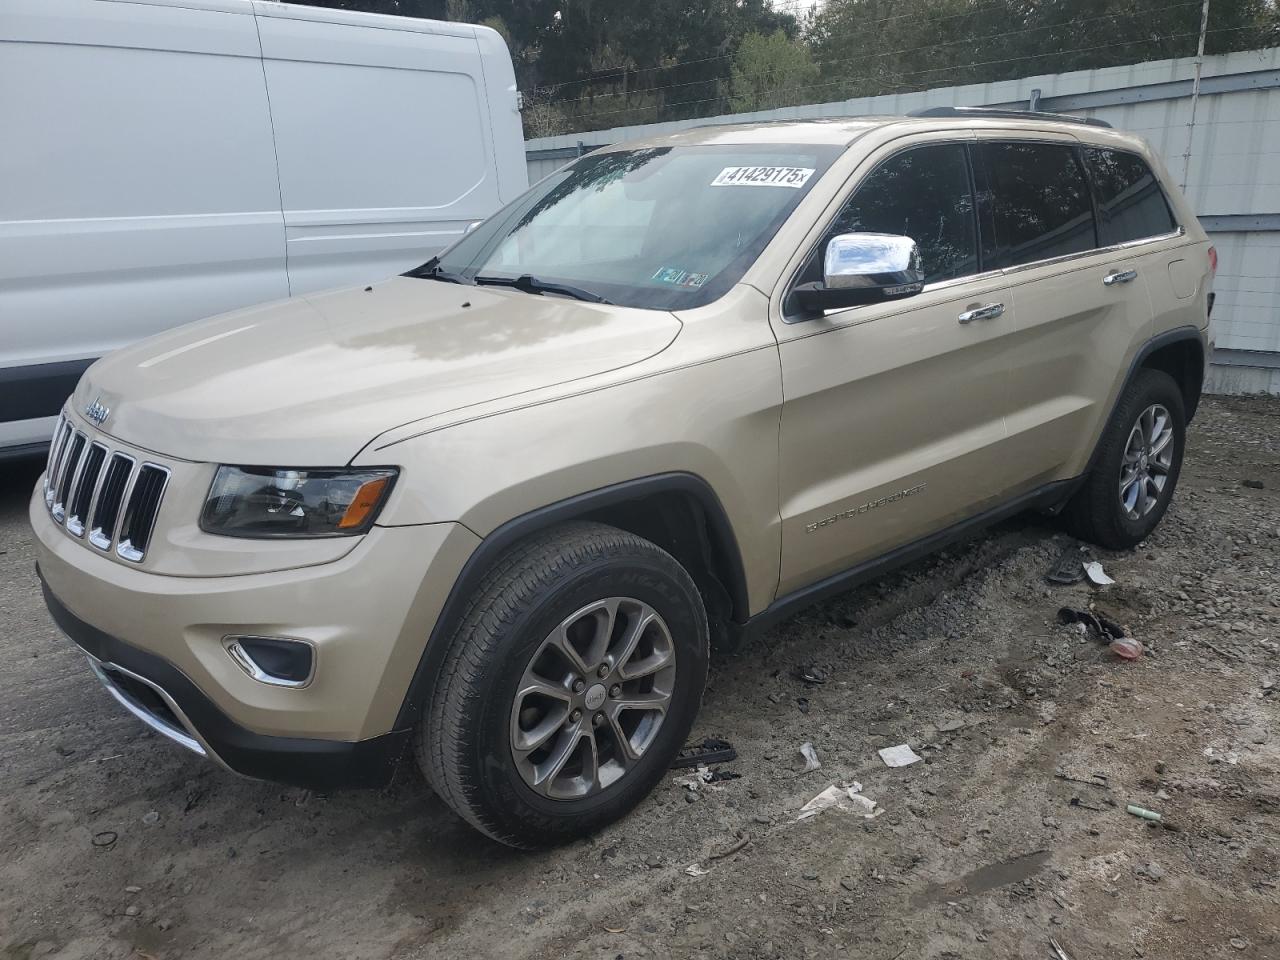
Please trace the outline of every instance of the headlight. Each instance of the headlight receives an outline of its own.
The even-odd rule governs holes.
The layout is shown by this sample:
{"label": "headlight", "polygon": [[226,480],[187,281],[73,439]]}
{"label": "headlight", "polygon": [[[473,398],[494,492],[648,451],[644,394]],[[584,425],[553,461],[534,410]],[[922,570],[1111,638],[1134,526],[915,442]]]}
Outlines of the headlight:
{"label": "headlight", "polygon": [[306,538],[357,535],[370,529],[391,489],[398,471],[393,468],[294,469],[223,466],[218,468],[200,519],[200,528],[212,534],[252,538],[294,537]]}

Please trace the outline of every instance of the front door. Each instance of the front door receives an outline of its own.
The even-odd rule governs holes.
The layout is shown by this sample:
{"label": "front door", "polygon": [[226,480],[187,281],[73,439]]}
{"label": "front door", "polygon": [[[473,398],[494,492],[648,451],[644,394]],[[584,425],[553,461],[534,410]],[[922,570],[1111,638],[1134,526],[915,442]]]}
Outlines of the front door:
{"label": "front door", "polygon": [[805,316],[790,312],[784,295],[774,325],[779,340],[784,392],[780,445],[782,548],[779,596],[784,595],[983,510],[1002,486],[1005,392],[1009,371],[1004,347],[1015,321],[1004,275],[980,270],[980,219],[974,203],[969,143],[935,139],[902,141],[870,159],[852,192],[839,202],[834,219],[787,288],[821,277],[821,253],[831,235],[859,231],[907,235],[917,241],[926,273],[925,291],[908,299]]}

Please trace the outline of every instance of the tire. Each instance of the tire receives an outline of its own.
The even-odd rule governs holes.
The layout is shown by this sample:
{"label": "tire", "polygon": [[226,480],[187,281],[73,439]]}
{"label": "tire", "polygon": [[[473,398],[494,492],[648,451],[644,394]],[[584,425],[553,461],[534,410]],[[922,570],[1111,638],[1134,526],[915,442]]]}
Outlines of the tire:
{"label": "tire", "polygon": [[[463,818],[493,839],[514,847],[531,849],[565,843],[596,831],[630,812],[662,778],[689,734],[705,687],[709,649],[707,617],[698,589],[682,565],[655,544],[610,526],[582,521],[537,534],[512,547],[479,584],[453,637],[433,694],[414,735],[417,760],[433,790]],[[613,671],[603,680],[598,672],[612,664]],[[540,747],[527,748],[545,734],[549,737]],[[665,699],[660,716],[655,702]]]}
{"label": "tire", "polygon": [[[1162,371],[1142,368],[1124,390],[1101,437],[1092,468],[1063,513],[1068,529],[1077,537],[1109,549],[1130,549],[1149,536],[1168,508],[1179,478],[1185,447],[1185,413],[1182,392],[1174,380]],[[1164,449],[1147,437],[1141,458],[1135,461],[1134,449],[1144,446],[1138,421],[1152,411],[1157,411],[1141,430],[1144,435],[1157,429],[1172,447],[1164,464]],[[1167,424],[1161,426],[1160,411],[1167,415]],[[1132,476],[1136,478],[1126,486],[1125,480]],[[1158,489],[1154,485],[1163,477]]]}

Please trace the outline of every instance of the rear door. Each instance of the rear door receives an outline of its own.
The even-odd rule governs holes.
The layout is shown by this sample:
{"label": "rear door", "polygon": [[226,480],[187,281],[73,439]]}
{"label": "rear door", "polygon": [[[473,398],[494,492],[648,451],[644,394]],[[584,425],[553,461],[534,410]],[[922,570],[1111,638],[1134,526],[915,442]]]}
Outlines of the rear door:
{"label": "rear door", "polygon": [[[998,489],[1004,468],[1004,401],[1007,373],[1006,342],[1015,325],[1003,275],[980,268],[978,212],[975,208],[967,139],[908,137],[885,148],[861,166],[827,226],[815,240],[786,288],[820,277],[820,253],[832,235],[854,231],[906,234],[919,244],[928,281],[922,293],[904,300],[804,316],[787,311],[783,298],[773,322],[780,349],[784,386],[780,476],[783,537],[779,594],[785,594],[980,511]],[[963,321],[970,310],[1000,305],[990,319]]]}
{"label": "rear door", "polygon": [[256,3],[280,176],[291,294],[373,281],[415,267],[462,234],[468,224],[488,216],[501,204],[481,57],[474,30],[467,26],[315,9],[285,4]]}
{"label": "rear door", "polygon": [[1007,344],[1010,367],[1008,386],[1009,469],[1004,474],[1007,485],[1001,493],[1009,496],[1082,472],[1103,417],[1109,412],[1113,386],[1136,346],[1149,336],[1152,318],[1147,271],[1141,252],[1119,245],[1101,246],[1095,206],[1080,144],[1074,137],[1046,133],[1010,135],[980,131],[977,157],[986,179],[996,241],[991,260],[1005,271],[1017,319]]}

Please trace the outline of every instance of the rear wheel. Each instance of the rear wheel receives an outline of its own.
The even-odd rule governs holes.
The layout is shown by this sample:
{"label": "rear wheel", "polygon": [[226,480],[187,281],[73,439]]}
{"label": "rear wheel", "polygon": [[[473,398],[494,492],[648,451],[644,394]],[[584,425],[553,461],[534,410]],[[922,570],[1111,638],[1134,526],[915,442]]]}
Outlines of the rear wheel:
{"label": "rear wheel", "polygon": [[578,523],[537,535],[511,549],[480,584],[451,643],[432,702],[417,731],[417,758],[433,788],[464,818],[491,837],[517,847],[547,846],[583,836],[626,814],[650,792],[681,748],[696,715],[706,677],[708,640],[706,616],[698,591],[685,569],[657,545],[601,524]]}
{"label": "rear wheel", "polygon": [[1185,444],[1185,416],[1181,390],[1169,375],[1158,370],[1141,369],[1123,393],[1101,439],[1098,454],[1089,475],[1063,514],[1068,526],[1078,537],[1112,549],[1132,548],[1149,535],[1167,510],[1179,477]]}

